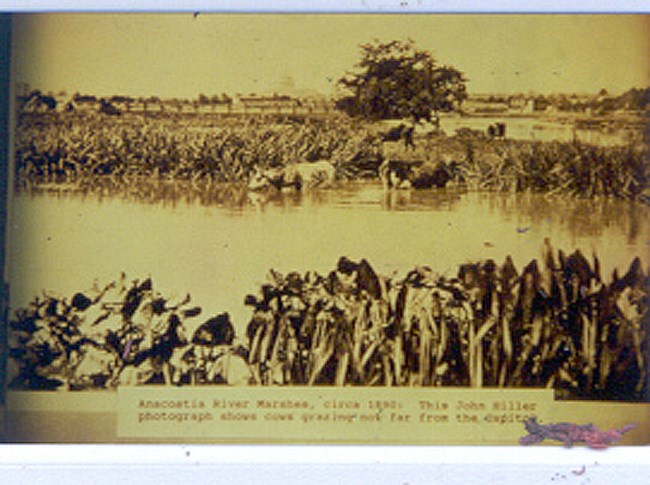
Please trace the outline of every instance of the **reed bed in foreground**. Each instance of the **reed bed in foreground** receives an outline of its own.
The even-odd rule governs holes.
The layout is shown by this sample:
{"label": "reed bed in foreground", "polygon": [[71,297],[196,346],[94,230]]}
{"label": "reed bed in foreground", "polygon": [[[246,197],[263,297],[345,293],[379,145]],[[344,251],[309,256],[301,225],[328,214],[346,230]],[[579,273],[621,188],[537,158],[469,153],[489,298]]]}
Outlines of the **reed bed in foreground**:
{"label": "reed bed in foreground", "polygon": [[237,337],[227,314],[210,317],[187,338],[188,321],[198,316],[201,308],[188,306],[189,298],[173,304],[153,290],[151,280],[127,282],[123,279],[67,299],[45,295],[17,312],[10,325],[11,357],[18,370],[11,383],[11,388],[97,388],[150,383],[201,384],[406,386],[553,387],[561,398],[648,401],[649,279],[636,258],[622,277],[615,272],[609,282],[602,278],[596,256],[590,262],[580,251],[555,253],[547,243],[540,263],[535,259],[518,272],[509,256],[500,266],[491,260],[461,265],[456,277],[445,277],[422,265],[402,277],[380,277],[366,260],[355,262],[343,257],[328,275],[271,272],[258,295],[248,295],[244,301],[254,309],[244,336]]}
{"label": "reed bed in foreground", "polygon": [[426,267],[415,268],[402,279],[386,279],[377,275],[366,260],[356,263],[342,258],[335,271],[324,277],[312,273],[281,275],[274,272],[259,298],[249,300],[257,309],[248,327],[249,361],[259,384],[336,384],[402,386],[553,387],[572,397],[615,399],[647,399],[648,345],[648,281],[637,258],[623,277],[614,274],[611,283],[602,281],[597,258],[591,263],[578,251],[568,256],[561,252],[555,255],[548,246],[541,264],[534,260],[518,273],[509,257],[499,266],[492,260],[461,266],[457,278],[444,278]]}
{"label": "reed bed in foreground", "polygon": [[10,324],[10,359],[18,367],[9,385],[18,389],[42,389],[51,390],[59,388],[74,390],[100,388],[112,388],[122,385],[165,383],[224,383],[223,361],[242,351],[234,343],[234,330],[227,314],[212,316],[199,325],[194,324],[194,331],[188,339],[187,329],[201,313],[201,307],[190,305],[189,295],[177,302],[172,302],[154,289],[151,279],[128,281],[123,273],[120,278],[103,287],[97,285],[84,292],[77,292],[70,299],[45,293],[31,302],[27,307],[17,310]]}

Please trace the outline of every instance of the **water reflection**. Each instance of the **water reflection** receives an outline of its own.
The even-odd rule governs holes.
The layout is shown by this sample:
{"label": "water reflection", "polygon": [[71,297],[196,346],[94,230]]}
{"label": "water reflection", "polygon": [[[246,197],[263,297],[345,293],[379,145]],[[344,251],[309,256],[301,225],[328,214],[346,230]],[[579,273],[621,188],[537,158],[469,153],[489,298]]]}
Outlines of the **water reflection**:
{"label": "water reflection", "polygon": [[165,207],[176,207],[181,204],[186,206],[197,205],[207,206],[226,205],[235,208],[250,204],[249,194],[244,185],[216,183],[208,181],[201,181],[197,183],[187,180],[165,180],[142,177],[125,178],[97,177],[74,184],[51,184],[27,185],[17,188],[17,193],[32,196],[42,194],[55,198],[72,198],[83,201],[121,200],[132,203],[161,205]]}
{"label": "water reflection", "polygon": [[[507,221],[514,221],[531,226],[561,226],[575,238],[602,237],[607,228],[616,228],[628,244],[637,244],[648,224],[649,208],[643,204],[606,198],[578,199],[567,196],[529,193],[469,192],[461,187],[435,190],[384,190],[378,183],[359,181],[341,183],[336,189],[321,189],[302,192],[293,190],[283,191],[251,192],[241,186],[217,184],[195,184],[185,181],[140,180],[133,184],[113,182],[109,179],[84,186],[74,186],[62,184],[22,188],[17,192],[30,198],[45,197],[55,200],[75,200],[81,203],[121,200],[128,203],[157,205],[163,208],[214,206],[229,209],[232,214],[253,211],[293,210],[327,206],[355,210],[377,210],[401,212],[422,211],[455,211],[459,205],[483,207]],[[650,241],[641,241],[644,245]]]}
{"label": "water reflection", "polygon": [[312,270],[324,273],[343,255],[356,260],[366,257],[381,274],[403,273],[422,263],[443,274],[455,274],[460,264],[490,257],[501,262],[509,254],[519,268],[538,257],[545,238],[549,238],[555,247],[569,253],[579,248],[587,255],[598,253],[604,276],[616,269],[623,273],[637,255],[645,267],[649,266],[650,208],[636,203],[606,199],[582,200],[536,194],[512,194],[469,192],[458,189],[422,191],[384,191],[377,182],[354,182],[329,190],[251,194],[233,189],[231,199],[215,190],[184,190],[182,184],[151,183],[147,190],[114,191],[109,183],[100,190],[71,191],[43,189],[20,192],[13,200],[9,238],[9,277],[12,288],[11,307],[23,306],[43,289],[67,295],[91,286],[94,280],[111,281],[123,270],[131,278],[153,277],[163,293],[178,296],[190,292],[196,304],[203,306],[206,315],[229,311],[236,327],[241,331],[251,313],[243,304],[243,297],[258,288],[270,268],[283,272]]}
{"label": "water reflection", "polygon": [[602,237],[608,228],[616,228],[625,238],[626,244],[637,244],[643,229],[647,227],[647,218],[650,213],[650,207],[637,203],[604,198],[592,199],[578,199],[568,197],[528,193],[516,194],[472,193],[465,196],[470,200],[476,199],[475,203],[487,205],[493,212],[517,217],[532,225],[538,226],[561,225],[575,238]]}
{"label": "water reflection", "polygon": [[309,207],[327,205],[346,207],[375,206],[384,210],[451,210],[466,192],[464,189],[417,190],[385,190],[378,183],[365,181],[342,182],[334,189],[317,189],[306,191],[292,190],[251,192],[242,185],[224,184],[193,184],[187,181],[170,181],[150,179],[141,179],[133,183],[108,179],[93,181],[82,185],[64,184],[43,184],[18,188],[17,193],[31,197],[47,196],[56,199],[72,199],[82,201],[91,201],[120,200],[131,203],[159,205],[163,207],[192,206],[216,206],[234,209],[250,207],[262,210],[267,206],[281,208]]}
{"label": "water reflection", "polygon": [[387,210],[406,211],[418,211],[427,210],[448,211],[453,210],[456,205],[460,202],[462,197],[466,196],[466,191],[458,189],[440,189],[438,190],[387,190],[382,190],[384,201],[382,207]]}

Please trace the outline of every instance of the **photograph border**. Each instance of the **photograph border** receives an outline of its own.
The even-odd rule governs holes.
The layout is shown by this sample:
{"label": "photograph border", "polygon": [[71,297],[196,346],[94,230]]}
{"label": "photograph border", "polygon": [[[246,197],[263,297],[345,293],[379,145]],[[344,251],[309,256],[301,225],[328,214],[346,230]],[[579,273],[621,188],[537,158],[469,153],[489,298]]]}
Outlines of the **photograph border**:
{"label": "photograph border", "polygon": [[[368,445],[358,446],[232,445],[168,445],[164,446],[118,445],[27,445],[2,445],[0,468],[18,478],[56,477],[74,470],[101,470],[103,483],[123,479],[133,482],[151,477],[149,466],[155,466],[160,479],[166,482],[185,476],[193,466],[200,477],[213,479],[217,470],[224,478],[263,477],[278,482],[294,475],[318,480],[327,471],[327,482],[344,480],[358,483],[373,476],[383,482],[406,481],[410,482],[430,481],[433,473],[444,482],[458,483],[477,478],[490,480],[505,476],[507,484],[537,475],[538,479],[553,477],[552,471],[573,479],[587,478],[574,472],[584,466],[605,468],[609,473],[595,479],[614,478],[637,484],[650,470],[650,465],[646,464],[648,446],[616,447],[600,454],[586,449],[524,449],[513,447],[465,447],[405,446],[393,447]],[[649,13],[648,2],[597,2],[593,5],[586,5],[582,2],[526,2],[526,6],[511,2],[463,2],[445,6],[434,2],[418,2],[417,7],[404,2],[342,2],[307,4],[303,2],[282,2],[274,4],[273,12],[310,12],[421,13],[460,12],[612,13]],[[158,2],[101,2],[92,6],[93,11],[123,10],[136,11],[186,11],[199,10],[241,12],[261,12],[255,2],[212,2],[205,8],[198,2],[191,4],[192,8],[180,7],[173,1]],[[30,2],[26,4],[2,6],[7,12],[53,10],[62,11],[91,10],[81,1],[52,4],[46,1]],[[606,483],[593,480],[589,483]]]}

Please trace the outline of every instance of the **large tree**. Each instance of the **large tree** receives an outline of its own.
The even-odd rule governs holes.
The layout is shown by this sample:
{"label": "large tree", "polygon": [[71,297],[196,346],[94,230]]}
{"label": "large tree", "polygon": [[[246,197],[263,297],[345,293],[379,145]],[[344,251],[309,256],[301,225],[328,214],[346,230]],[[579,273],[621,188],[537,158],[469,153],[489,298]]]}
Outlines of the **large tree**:
{"label": "large tree", "polygon": [[396,40],[384,43],[376,40],[371,43],[360,45],[362,57],[357,64],[357,72],[348,73],[337,82],[348,90],[348,94],[337,101],[337,107],[351,115],[372,119],[394,119],[411,118],[415,123],[422,120],[431,121],[432,115],[437,120],[439,112],[448,112],[458,107],[466,97],[466,80],[463,73],[452,67],[437,64],[432,53],[417,48],[412,40],[402,41]]}

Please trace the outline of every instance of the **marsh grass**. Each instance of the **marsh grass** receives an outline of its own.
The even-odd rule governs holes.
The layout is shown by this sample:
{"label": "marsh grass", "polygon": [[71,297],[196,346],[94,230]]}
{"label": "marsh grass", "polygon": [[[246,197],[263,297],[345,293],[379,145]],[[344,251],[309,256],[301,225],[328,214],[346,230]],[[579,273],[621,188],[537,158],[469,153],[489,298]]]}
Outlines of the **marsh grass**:
{"label": "marsh grass", "polygon": [[627,199],[637,199],[648,195],[647,191],[650,172],[648,167],[649,153],[647,146],[641,144],[622,147],[601,147],[575,142],[542,142],[528,143],[504,143],[497,152],[497,156],[491,158],[467,157],[465,167],[467,178],[480,188],[502,191],[529,191],[567,194],[584,197],[615,197]]}
{"label": "marsh grass", "polygon": [[514,192],[527,191],[566,194],[582,197],[610,197],[648,201],[650,172],[648,145],[639,141],[623,146],[597,146],[579,142],[537,142],[491,139],[479,134],[462,132],[450,138],[438,133],[418,137],[414,148],[404,146],[403,142],[381,143],[376,127],[354,122],[343,116],[298,120],[285,117],[258,118],[250,117],[186,117],[169,115],[108,117],[95,114],[60,114],[38,115],[31,114],[20,117],[16,133],[16,180],[19,187],[48,184],[65,185],[73,189],[101,191],[107,184],[129,193],[147,190],[147,179],[160,181],[199,193],[213,194],[201,196],[213,200],[215,190],[227,191],[227,184],[245,185],[255,171],[306,161],[329,160],[334,164],[340,179],[376,178],[382,159],[411,161],[438,167],[442,163],[448,167],[451,181],[471,189]]}
{"label": "marsh grass", "polygon": [[129,115],[110,117],[90,114],[80,115],[51,114],[45,115],[22,115],[16,130],[16,164],[18,184],[69,183],[83,182],[92,185],[94,178],[110,178],[121,183],[128,189],[131,183],[138,183],[142,177],[210,183],[237,182],[247,181],[254,169],[284,166],[292,162],[326,159],[336,162],[343,160],[349,161],[375,155],[381,147],[358,125],[342,117],[334,116],[322,119],[294,119],[286,117],[257,118],[249,117],[204,118],[163,115],[152,117]]}

